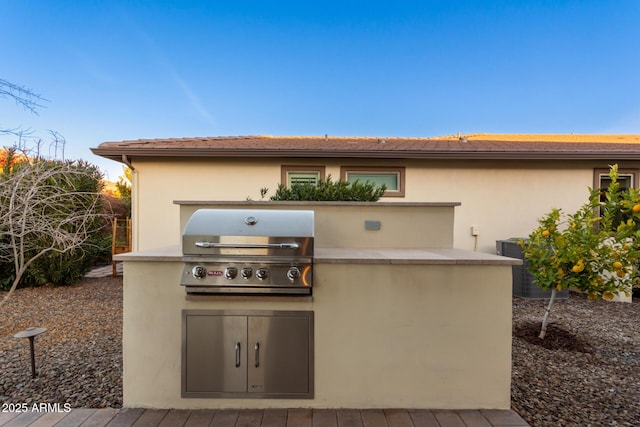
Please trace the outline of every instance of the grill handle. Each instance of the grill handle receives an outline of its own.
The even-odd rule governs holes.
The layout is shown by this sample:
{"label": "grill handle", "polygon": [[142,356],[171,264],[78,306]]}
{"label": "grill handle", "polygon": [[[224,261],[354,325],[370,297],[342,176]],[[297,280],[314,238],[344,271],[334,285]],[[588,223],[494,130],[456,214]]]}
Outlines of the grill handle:
{"label": "grill handle", "polygon": [[290,243],[283,243],[261,244],[239,244],[219,243],[211,242],[202,241],[198,242],[195,242],[195,246],[201,248],[239,248],[262,249],[274,248],[287,249],[297,249],[301,246],[299,244],[294,242]]}
{"label": "grill handle", "polygon": [[254,345],[255,355],[255,366],[257,369],[260,365],[260,358],[259,353],[260,347],[259,342],[256,342],[255,347]]}
{"label": "grill handle", "polygon": [[235,349],[235,368],[240,367],[240,361],[241,363],[240,355],[241,347],[240,342],[236,342]]}

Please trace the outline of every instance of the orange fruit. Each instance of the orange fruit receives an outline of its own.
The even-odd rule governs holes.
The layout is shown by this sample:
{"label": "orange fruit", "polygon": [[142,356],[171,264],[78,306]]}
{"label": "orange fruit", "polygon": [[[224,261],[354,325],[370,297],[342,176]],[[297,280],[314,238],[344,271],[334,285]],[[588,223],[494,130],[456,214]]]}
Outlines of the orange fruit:
{"label": "orange fruit", "polygon": [[640,204],[635,204],[637,205],[634,205],[632,209],[634,213],[640,213]]}
{"label": "orange fruit", "polygon": [[549,230],[546,230],[546,229],[542,231],[541,235],[544,237],[548,237],[550,234]]}

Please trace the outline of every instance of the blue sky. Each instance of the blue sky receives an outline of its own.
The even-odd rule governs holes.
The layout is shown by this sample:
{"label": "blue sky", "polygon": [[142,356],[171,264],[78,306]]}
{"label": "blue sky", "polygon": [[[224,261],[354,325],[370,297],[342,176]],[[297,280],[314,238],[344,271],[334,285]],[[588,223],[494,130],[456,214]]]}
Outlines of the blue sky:
{"label": "blue sky", "polygon": [[[35,116],[6,99],[0,99],[0,128],[26,127],[45,140],[49,128],[66,137],[65,157],[82,158],[98,165],[114,180],[121,172],[120,164],[94,156],[88,149],[106,141],[145,138],[262,134],[279,135],[405,136],[424,137],[462,133],[640,133],[640,0],[525,1],[458,1],[454,0],[394,1],[130,1],[0,0],[0,78],[26,86],[50,101]],[[7,137],[0,139],[2,146],[13,143]]]}

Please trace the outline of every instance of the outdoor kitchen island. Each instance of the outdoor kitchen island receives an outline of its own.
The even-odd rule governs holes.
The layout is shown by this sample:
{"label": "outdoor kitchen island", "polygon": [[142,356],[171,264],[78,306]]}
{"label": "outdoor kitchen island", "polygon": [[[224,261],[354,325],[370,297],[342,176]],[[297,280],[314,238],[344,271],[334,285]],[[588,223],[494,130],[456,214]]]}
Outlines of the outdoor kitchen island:
{"label": "outdoor kitchen island", "polygon": [[[452,248],[453,213],[456,203],[401,204],[397,203],[353,204],[224,202],[175,202],[180,205],[180,229],[196,210],[205,208],[228,209],[302,209],[315,211],[315,243],[312,295],[188,295],[180,284],[183,267],[182,251],[179,245],[153,250],[146,250],[117,256],[125,263],[124,292],[124,406],[129,407],[174,408],[345,408],[508,409],[510,405],[511,353],[511,268],[518,260]],[[218,397],[185,397],[183,380],[185,343],[183,325],[185,312],[215,316],[225,314],[255,316],[312,314],[308,393],[300,398],[285,397],[226,393]],[[290,375],[285,366],[281,375]],[[220,369],[212,363],[211,370]]]}

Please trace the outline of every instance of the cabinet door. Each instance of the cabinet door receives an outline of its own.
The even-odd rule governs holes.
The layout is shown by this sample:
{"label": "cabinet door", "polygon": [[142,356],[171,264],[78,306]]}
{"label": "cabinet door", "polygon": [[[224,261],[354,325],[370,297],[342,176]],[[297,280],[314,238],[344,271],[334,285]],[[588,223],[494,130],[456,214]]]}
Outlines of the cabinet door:
{"label": "cabinet door", "polygon": [[248,321],[248,393],[285,394],[310,393],[310,316],[292,316],[249,316]]}
{"label": "cabinet door", "polygon": [[246,339],[247,327],[247,316],[200,315],[190,314],[185,317],[185,335],[183,369],[184,391],[193,393],[204,392],[247,392],[247,343]]}

